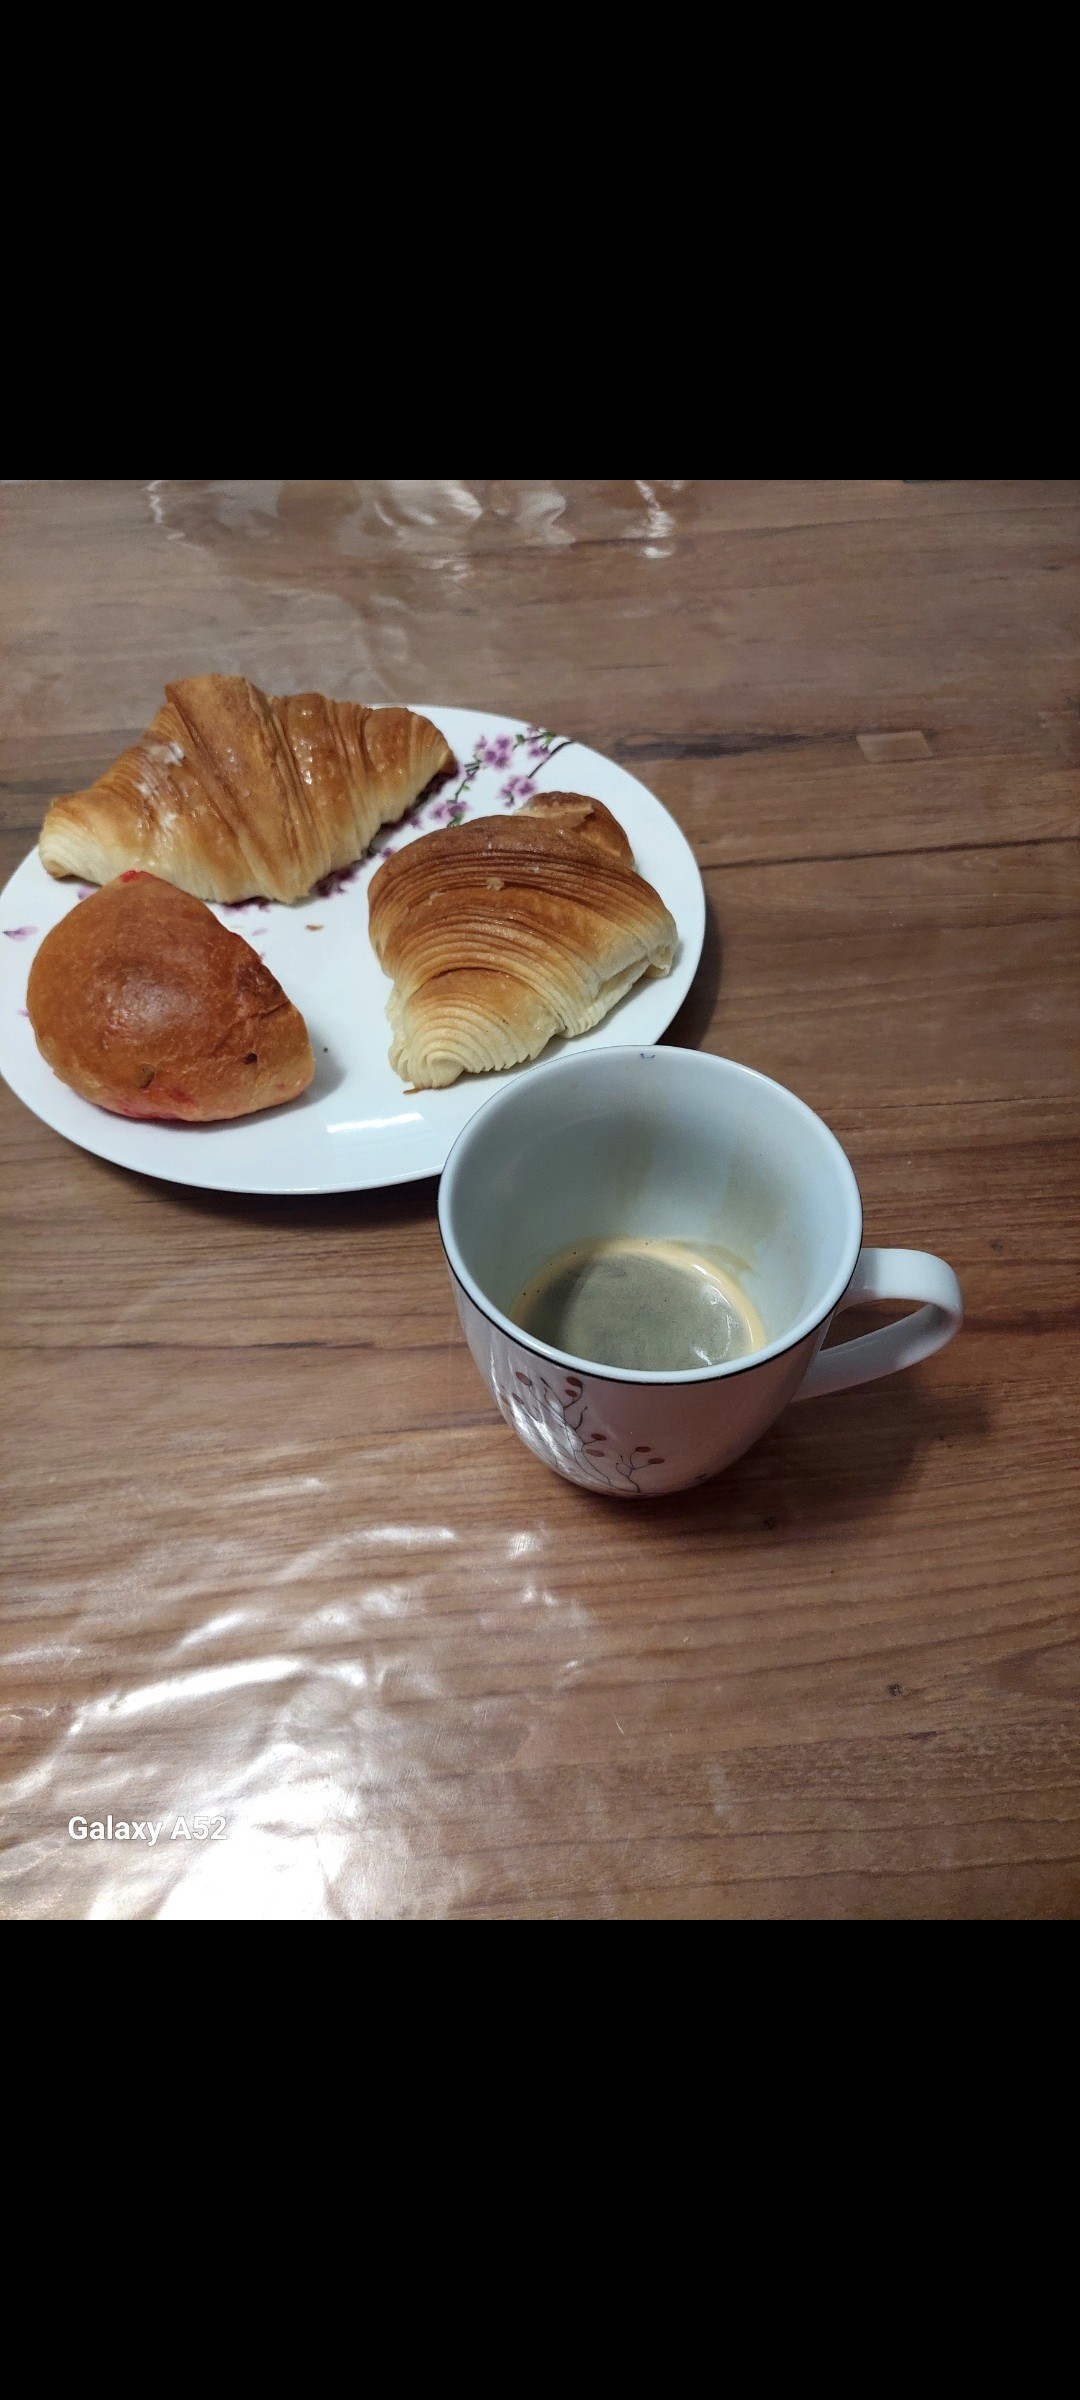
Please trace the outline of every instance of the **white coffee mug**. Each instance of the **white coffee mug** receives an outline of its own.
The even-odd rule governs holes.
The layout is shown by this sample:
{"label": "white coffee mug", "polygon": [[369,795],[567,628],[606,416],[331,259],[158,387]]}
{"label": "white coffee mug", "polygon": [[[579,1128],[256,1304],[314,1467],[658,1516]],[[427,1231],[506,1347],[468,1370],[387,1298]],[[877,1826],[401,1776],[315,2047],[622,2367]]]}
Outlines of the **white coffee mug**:
{"label": "white coffee mug", "polygon": [[[928,1357],[962,1325],[962,1294],[954,1271],[936,1256],[916,1251],[861,1249],[862,1211],[856,1176],[840,1144],[821,1119],[787,1088],[741,1064],[692,1050],[620,1047],[568,1055],[521,1071],[476,1112],[452,1148],[439,1188],[439,1224],[461,1322],[475,1360],[506,1421],[545,1464],[586,1488],[627,1497],[659,1495],[710,1479],[754,1443],[788,1402],[866,1382]],[[529,1279],[570,1244],[614,1237],[641,1237],[723,1248],[740,1258],[740,1280],[764,1327],[765,1347],[720,1365],[667,1373],[597,1366],[526,1334],[506,1313]],[[923,1302],[912,1315],[819,1355],[834,1314],[865,1299]]]}

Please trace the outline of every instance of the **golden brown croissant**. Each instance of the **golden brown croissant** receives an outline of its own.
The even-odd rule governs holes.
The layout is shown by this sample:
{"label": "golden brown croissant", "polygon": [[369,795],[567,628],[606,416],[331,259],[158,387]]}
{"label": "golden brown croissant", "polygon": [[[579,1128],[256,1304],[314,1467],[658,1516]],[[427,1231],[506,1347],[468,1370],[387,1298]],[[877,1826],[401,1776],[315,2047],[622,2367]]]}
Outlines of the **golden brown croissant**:
{"label": "golden brown croissant", "polygon": [[272,698],[241,676],[205,675],[166,685],[166,702],[145,734],[88,789],[56,800],[46,815],[38,847],[48,872],[104,883],[126,869],[147,869],[197,897],[226,903],[256,896],[287,902],[299,899],[324,876],[359,859],[382,823],[398,819],[432,779],[452,764],[453,752],[432,722],[404,708],[371,709],[310,693]]}
{"label": "golden brown croissant", "polygon": [[641,976],[668,973],[677,939],[676,925],[657,892],[635,871],[628,837],[603,804],[574,794],[552,793],[537,798],[513,817],[486,817],[422,837],[381,864],[368,892],[370,932],[380,963],[395,982],[387,1010],[394,1037],[389,1056],[396,1071],[419,1088],[448,1085],[461,1074],[503,1069],[537,1056],[554,1034],[578,1035],[600,1022]]}
{"label": "golden brown croissant", "polygon": [[89,1101],[127,1117],[206,1121],[244,1115],[294,1099],[314,1074],[314,1058],[303,1018],[258,956],[240,936],[226,930],[202,902],[143,872],[130,871],[74,908],[46,935],[31,966],[26,1003],[39,1049],[56,1074]]}

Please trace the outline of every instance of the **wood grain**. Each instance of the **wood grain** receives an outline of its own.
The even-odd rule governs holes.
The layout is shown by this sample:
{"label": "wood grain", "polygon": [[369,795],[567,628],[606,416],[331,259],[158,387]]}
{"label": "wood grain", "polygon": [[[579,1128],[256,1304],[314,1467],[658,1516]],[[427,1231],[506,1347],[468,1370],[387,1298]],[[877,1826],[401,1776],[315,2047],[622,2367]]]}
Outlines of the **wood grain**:
{"label": "wood grain", "polygon": [[[318,484],[3,486],[0,875],[26,854],[50,797],[92,778],[148,719],[166,675],[238,666],[274,687],[499,707],[597,741],[656,789],[698,848],[711,915],[703,969],[669,1037],[745,1059],[793,1086],[834,1125],[860,1176],[868,1240],[938,1250],[958,1267],[968,1308],[960,1340],[906,1376],[790,1410],[744,1460],[702,1491],[623,1509],[550,1476],[503,1428],[460,1340],[435,1225],[433,1184],[318,1201],[249,1201],[154,1184],[70,1148],[0,1088],[5,1472],[0,1903],[9,1918],[1068,1918],[1080,1912],[1076,1561],[1078,488],[1064,485]],[[69,1816],[172,1819],[184,1808],[225,1814],[223,1842],[73,1843]]]}

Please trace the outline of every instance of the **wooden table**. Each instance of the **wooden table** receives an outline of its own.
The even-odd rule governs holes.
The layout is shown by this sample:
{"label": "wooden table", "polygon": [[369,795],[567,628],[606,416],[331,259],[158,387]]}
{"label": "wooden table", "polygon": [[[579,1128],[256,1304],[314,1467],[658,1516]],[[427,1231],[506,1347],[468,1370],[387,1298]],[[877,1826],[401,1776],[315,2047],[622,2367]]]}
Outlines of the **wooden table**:
{"label": "wooden table", "polygon": [[[4,1229],[3,1907],[10,1917],[372,1918],[1073,1917],[1077,1912],[1076,1328],[1078,487],[1058,484],[188,483],[6,485],[3,489],[3,879],[32,846],[49,797],[90,780],[153,715],[165,679],[209,668],[375,702],[443,699],[565,729],[624,762],[658,793],[696,846],[711,911],[703,968],[669,1038],[741,1058],[793,1087],[834,1126],[861,1179],[868,1241],[937,1249],[961,1274],[968,1322],[944,1354],[894,1380],[792,1410],[716,1484],[660,1502],[617,1506],[563,1485],[503,1428],[461,1340],[437,1240],[434,1183],[323,1201],[242,1200],[146,1181],[68,1146],[0,1088]],[[72,1816],[114,1821],[113,1840],[71,1839]],[[116,1839],[118,1822],[161,1821],[159,1841]],[[226,1820],[216,1841],[174,1831],[200,1814]]]}

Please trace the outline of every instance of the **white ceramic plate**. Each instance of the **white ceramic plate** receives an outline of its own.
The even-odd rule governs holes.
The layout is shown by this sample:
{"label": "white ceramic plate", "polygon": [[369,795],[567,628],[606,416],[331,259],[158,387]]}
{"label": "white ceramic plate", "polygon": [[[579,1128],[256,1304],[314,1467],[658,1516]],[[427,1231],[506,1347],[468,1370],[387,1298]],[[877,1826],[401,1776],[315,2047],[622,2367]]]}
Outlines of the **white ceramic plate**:
{"label": "white ceramic plate", "polygon": [[[301,1098],[282,1109],[210,1126],[129,1121],[87,1103],[55,1077],[38,1052],[25,1010],[26,977],[39,940],[84,896],[88,887],[49,878],[35,852],[23,862],[0,895],[0,1072],[22,1101],[43,1121],[88,1152],[158,1178],[219,1190],[268,1194],[312,1194],[390,1186],[439,1173],[460,1130],[506,1076],[463,1077],[445,1090],[408,1093],[389,1065],[385,1005],[391,987],[376,961],[367,932],[367,887],[382,854],[449,820],[451,810],[476,817],[520,806],[531,790],[571,790],[605,801],[627,831],[638,868],[660,893],[677,923],[680,939],[670,975],[641,982],[575,1049],[655,1041],[670,1023],[690,988],[702,949],[705,915],[701,878],[689,845],[661,803],[620,766],[586,747],[507,718],[425,704],[421,711],[439,726],[456,752],[459,770],[406,822],[378,835],[375,854],[346,873],[333,890],[290,907],[266,902],[215,908],[216,915],[258,950],[307,1021],[316,1060],[316,1077]],[[568,1046],[555,1040],[543,1055],[555,1056]]]}

